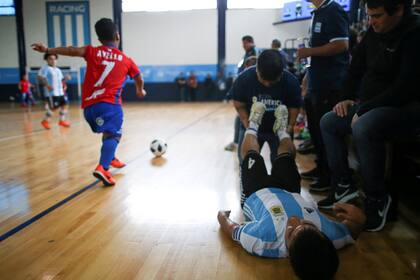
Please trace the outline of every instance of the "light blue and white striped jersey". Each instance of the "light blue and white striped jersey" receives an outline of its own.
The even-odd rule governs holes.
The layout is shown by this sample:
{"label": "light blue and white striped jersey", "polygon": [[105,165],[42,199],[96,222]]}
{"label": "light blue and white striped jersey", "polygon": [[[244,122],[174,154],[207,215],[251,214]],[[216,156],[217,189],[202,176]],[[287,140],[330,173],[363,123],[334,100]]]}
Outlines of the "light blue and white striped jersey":
{"label": "light blue and white striped jersey", "polygon": [[64,77],[61,70],[57,67],[52,67],[48,65],[45,65],[39,70],[38,75],[45,78],[47,80],[48,84],[52,86],[52,90],[48,92],[48,96],[63,96],[64,94],[62,83],[62,81]]}
{"label": "light blue and white striped jersey", "polygon": [[275,258],[288,257],[288,251],[285,240],[286,225],[289,217],[295,216],[310,221],[331,240],[336,248],[338,249],[348,244],[355,243],[347,227],[343,224],[330,220],[325,216],[320,213],[314,201],[306,201],[300,194],[288,192],[278,188],[266,188],[258,191],[251,195],[245,202],[243,209],[247,222],[235,229],[233,233],[233,239],[239,242],[246,251],[252,254],[265,257]]}

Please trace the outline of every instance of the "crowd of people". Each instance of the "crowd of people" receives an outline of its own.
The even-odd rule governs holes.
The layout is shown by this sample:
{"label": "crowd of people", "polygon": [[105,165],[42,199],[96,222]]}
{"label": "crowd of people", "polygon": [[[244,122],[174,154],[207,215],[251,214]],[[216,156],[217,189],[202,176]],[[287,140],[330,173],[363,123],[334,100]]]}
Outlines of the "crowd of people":
{"label": "crowd of people", "polygon": [[[245,52],[238,76],[229,92],[237,113],[234,142],[224,148],[229,151],[237,149],[240,166],[241,188],[241,203],[246,222],[240,225],[229,218],[230,210],[219,210],[218,219],[222,230],[251,254],[266,257],[289,257],[294,272],[302,279],[332,279],[338,269],[339,259],[335,250],[355,241],[362,231],[380,231],[390,219],[388,214],[392,200],[385,185],[386,142],[398,139],[401,135],[414,137],[420,133],[420,92],[416,86],[420,71],[415,65],[420,62],[420,17],[412,11],[410,0],[365,0],[368,25],[359,35],[355,42],[350,42],[350,30],[348,16],[339,4],[331,0],[310,0],[315,7],[312,18],[309,46],[298,48],[296,54],[297,62],[310,60],[301,81],[288,66],[290,58],[280,48],[279,40],[273,40],[271,49],[258,52],[251,36],[243,36],[242,41]],[[294,127],[299,112],[306,116],[310,138],[316,155],[315,168],[299,174],[295,161]],[[358,172],[361,178],[358,188],[348,162],[349,136],[354,144],[360,165]],[[309,191],[326,195],[319,202],[307,201],[300,195],[300,178],[312,179]],[[272,166],[271,175],[268,174],[260,152],[264,143],[268,144]],[[332,210],[335,218],[330,220],[319,211]],[[256,59],[256,63],[246,63],[251,58]]]}

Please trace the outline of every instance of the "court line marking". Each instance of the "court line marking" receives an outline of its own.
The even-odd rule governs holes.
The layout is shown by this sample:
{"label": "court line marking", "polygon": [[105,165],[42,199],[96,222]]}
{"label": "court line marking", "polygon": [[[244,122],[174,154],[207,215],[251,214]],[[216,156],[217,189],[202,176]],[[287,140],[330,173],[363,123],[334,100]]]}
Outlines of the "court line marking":
{"label": "court line marking", "polygon": [[[86,186],[53,205],[45,210],[34,216],[22,223],[10,230],[0,236],[0,242],[1,242],[14,235],[25,228],[37,221],[48,214],[72,200],[86,191],[90,189],[99,183],[99,180],[97,180],[92,183]],[[168,140],[172,139],[184,131],[190,128],[201,121],[225,107],[224,105],[223,105],[208,113],[200,117],[194,121],[181,128],[167,138]],[[132,163],[142,158],[148,151],[147,149],[142,152],[134,158],[127,162],[127,164]]]}

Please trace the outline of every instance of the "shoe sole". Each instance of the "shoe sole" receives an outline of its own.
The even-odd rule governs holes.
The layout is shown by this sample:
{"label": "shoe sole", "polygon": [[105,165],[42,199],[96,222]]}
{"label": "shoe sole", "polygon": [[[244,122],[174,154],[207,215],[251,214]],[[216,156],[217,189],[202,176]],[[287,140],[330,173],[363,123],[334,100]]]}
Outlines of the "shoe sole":
{"label": "shoe sole", "polygon": [[101,181],[102,181],[105,186],[112,186],[116,184],[114,183],[112,183],[107,180],[106,177],[103,176],[102,173],[94,171],[93,174],[94,178],[95,177]]}
{"label": "shoe sole", "polygon": [[386,219],[388,212],[390,206],[392,201],[391,197],[388,197],[389,199],[384,211],[381,224],[377,227],[373,229],[366,229],[366,231],[371,232],[376,232],[382,230],[385,225],[387,219]]}
{"label": "shoe sole", "polygon": [[332,209],[334,204],[337,203],[345,203],[359,196],[358,192],[355,192],[350,194],[346,196],[337,201],[332,205],[324,206],[319,206],[318,204],[318,208],[323,209],[328,209],[328,210]]}

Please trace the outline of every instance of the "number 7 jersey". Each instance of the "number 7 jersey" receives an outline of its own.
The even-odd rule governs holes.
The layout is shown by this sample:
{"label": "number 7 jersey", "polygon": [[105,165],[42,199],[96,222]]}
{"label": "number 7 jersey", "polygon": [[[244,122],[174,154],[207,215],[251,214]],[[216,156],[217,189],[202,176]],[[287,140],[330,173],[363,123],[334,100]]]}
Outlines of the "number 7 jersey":
{"label": "number 7 jersey", "polygon": [[121,104],[121,95],[123,86],[128,75],[132,78],[134,78],[140,74],[140,70],[131,58],[128,57],[122,52],[118,48],[105,46],[94,47],[90,45],[85,47],[85,55],[84,57],[87,63],[87,67],[83,86],[82,97],[82,108],[85,108],[94,104],[101,102],[116,104]]}

